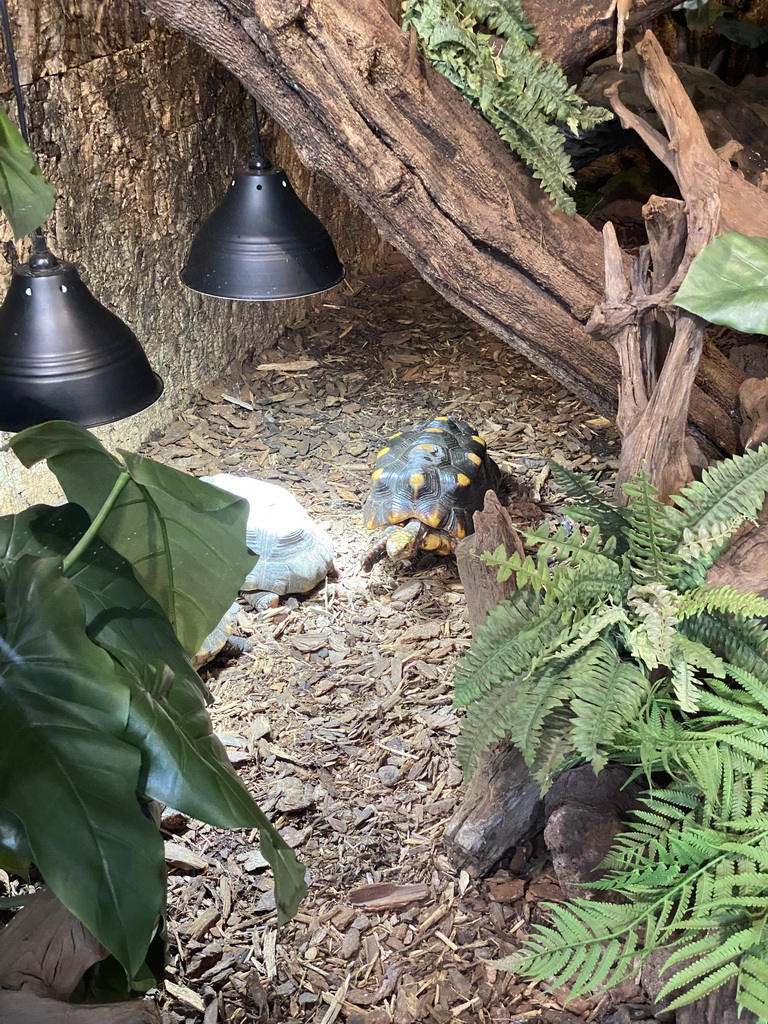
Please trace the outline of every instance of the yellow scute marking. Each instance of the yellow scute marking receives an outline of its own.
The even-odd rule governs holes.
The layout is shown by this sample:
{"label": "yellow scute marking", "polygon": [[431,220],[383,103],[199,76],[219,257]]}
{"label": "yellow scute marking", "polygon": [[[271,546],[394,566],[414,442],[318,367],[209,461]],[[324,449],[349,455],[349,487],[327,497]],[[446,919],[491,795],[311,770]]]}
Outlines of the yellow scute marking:
{"label": "yellow scute marking", "polygon": [[380,450],[377,454],[376,458],[378,459],[383,457],[385,455],[390,451],[390,446],[386,446]]}
{"label": "yellow scute marking", "polygon": [[414,492],[414,497],[417,497],[419,489],[425,484],[425,476],[419,473],[415,473],[409,479],[409,483]]}
{"label": "yellow scute marking", "polygon": [[439,510],[435,509],[429,516],[426,516],[424,520],[426,524],[432,527],[438,527],[442,520],[442,516]]}
{"label": "yellow scute marking", "polygon": [[473,434],[471,439],[480,444],[484,447],[486,447],[486,443],[483,437],[477,434]]}
{"label": "yellow scute marking", "polygon": [[384,468],[379,468],[372,473],[371,478],[373,481],[377,481],[382,475],[384,471]]}
{"label": "yellow scute marking", "polygon": [[388,515],[388,522],[393,525],[398,523],[400,520],[400,514],[396,511],[390,511]]}
{"label": "yellow scute marking", "polygon": [[422,444],[415,447],[419,448],[417,449],[426,450],[432,450],[434,446],[430,444]]}
{"label": "yellow scute marking", "polygon": [[449,417],[445,416],[440,416],[435,418],[435,421],[447,421]]}
{"label": "yellow scute marking", "polygon": [[444,432],[442,428],[436,427],[427,427],[426,429],[425,427],[425,432],[431,432],[440,433]]}
{"label": "yellow scute marking", "polygon": [[466,456],[469,461],[478,466],[482,464],[482,457],[472,452],[467,452]]}
{"label": "yellow scute marking", "polygon": [[459,486],[464,487],[470,485],[470,479],[465,474],[461,473],[457,473],[457,482]]}
{"label": "yellow scute marking", "polygon": [[458,539],[463,539],[466,535],[466,531],[462,523],[456,523],[455,534]]}
{"label": "yellow scute marking", "polygon": [[392,440],[402,435],[403,431],[399,431],[389,436],[388,440]]}

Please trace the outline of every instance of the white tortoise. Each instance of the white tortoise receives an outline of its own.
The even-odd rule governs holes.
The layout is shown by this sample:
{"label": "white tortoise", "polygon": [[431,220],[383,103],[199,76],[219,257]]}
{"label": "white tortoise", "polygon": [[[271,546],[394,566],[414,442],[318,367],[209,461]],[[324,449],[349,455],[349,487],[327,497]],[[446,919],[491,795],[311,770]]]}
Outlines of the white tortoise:
{"label": "white tortoise", "polygon": [[244,499],[250,504],[246,532],[246,542],[250,551],[259,558],[240,589],[247,601],[258,611],[276,606],[281,595],[309,593],[333,568],[334,546],[328,533],[314,521],[287,488],[269,482],[232,474],[217,474],[201,478],[206,482]]}

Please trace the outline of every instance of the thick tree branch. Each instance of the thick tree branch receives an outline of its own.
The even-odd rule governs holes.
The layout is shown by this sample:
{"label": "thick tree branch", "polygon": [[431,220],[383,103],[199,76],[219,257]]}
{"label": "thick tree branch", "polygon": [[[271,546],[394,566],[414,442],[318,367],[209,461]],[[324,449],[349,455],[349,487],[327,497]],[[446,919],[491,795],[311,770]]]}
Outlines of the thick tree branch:
{"label": "thick tree branch", "polygon": [[[522,0],[522,4],[528,18],[537,26],[539,46],[545,55],[559,62],[571,80],[580,80],[586,67],[601,50],[613,51],[616,37],[616,16],[604,18],[609,6],[609,0],[588,0],[567,10],[564,4],[554,4],[545,0]],[[640,27],[647,27],[653,19],[677,6],[679,0],[633,0],[626,27],[627,36]],[[567,20],[567,31],[562,30]]]}
{"label": "thick tree branch", "polygon": [[[616,358],[610,346],[586,333],[584,323],[602,291],[602,253],[599,236],[585,221],[555,212],[537,184],[491,128],[442,77],[420,62],[412,74],[408,70],[408,40],[379,0],[261,0],[257,5],[238,0],[148,0],[147,8],[188,34],[229,68],[287,130],[304,162],[326,174],[370,216],[383,236],[405,254],[424,277],[453,304],[506,341],[605,415],[615,415],[618,375]],[[691,403],[692,417],[706,440],[727,451],[735,449],[736,433],[729,414],[696,388]],[[742,376],[729,371],[724,389],[735,395]],[[721,364],[712,373],[722,381]]]}

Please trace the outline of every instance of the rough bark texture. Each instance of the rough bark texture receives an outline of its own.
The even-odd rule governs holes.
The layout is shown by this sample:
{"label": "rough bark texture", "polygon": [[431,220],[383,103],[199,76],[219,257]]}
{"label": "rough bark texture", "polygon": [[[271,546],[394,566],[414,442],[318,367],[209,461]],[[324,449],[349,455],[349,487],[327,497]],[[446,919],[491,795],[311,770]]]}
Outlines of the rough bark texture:
{"label": "rough bark texture", "polygon": [[23,992],[0,992],[0,1019],[8,1024],[161,1024],[161,1014],[159,1008],[149,1001],[114,1004],[98,1004],[78,1006],[39,997]]}
{"label": "rough bark texture", "polygon": [[[444,840],[448,854],[456,866],[467,870],[475,877],[485,875],[503,855],[539,831],[544,823],[540,785],[531,777],[520,752],[512,746],[502,745],[482,754],[466,790],[461,804],[446,826]],[[461,541],[457,550],[457,562],[466,597],[468,617],[473,633],[481,626],[490,610],[514,591],[516,584],[514,577],[503,583],[496,581],[497,570],[484,564],[477,555],[504,545],[509,554],[516,550],[524,557],[524,548],[507,512],[492,491],[485,496],[484,509],[474,514],[475,533]]]}
{"label": "rough bark texture", "polygon": [[74,1006],[66,1002],[87,970],[107,956],[107,952],[94,937],[59,901],[50,890],[43,889],[0,932],[0,1020],[14,1024],[138,1024],[158,1024],[161,1015],[153,1003],[142,1001],[121,1004]]}
{"label": "rough bark texture", "polygon": [[[606,18],[610,0],[591,0],[571,7],[567,12],[568,32],[563,32],[564,5],[543,0],[522,0],[522,5],[528,17],[537,27],[540,48],[546,56],[558,61],[571,79],[579,80],[586,67],[601,50],[614,50],[616,33],[616,14]],[[628,37],[638,27],[648,25],[654,18],[676,6],[675,0],[647,0],[631,5],[625,31]]]}
{"label": "rough bark texture", "polygon": [[501,505],[497,496],[492,490],[485,495],[484,509],[475,513],[473,519],[475,532],[458,543],[456,552],[457,564],[465,595],[468,621],[473,634],[480,627],[491,609],[510,596],[517,586],[514,575],[502,583],[497,580],[497,569],[484,564],[479,557],[483,552],[493,552],[500,545],[504,546],[508,554],[517,551],[521,558],[525,558],[525,551],[518,533],[514,528],[509,514]]}
{"label": "rough bark texture", "polygon": [[[247,161],[252,136],[250,99],[235,78],[183,36],[146,17],[138,0],[109,0],[100,4],[78,0],[8,0],[32,143],[60,198],[45,230],[52,250],[82,267],[91,290],[134,329],[167,386],[163,399],[147,411],[97,433],[108,441],[130,449],[170,421],[196,391],[235,358],[274,342],[287,321],[301,318],[319,299],[274,303],[235,303],[196,295],[182,286],[178,277],[197,225],[224,195],[232,171]],[[358,260],[372,265],[380,242],[368,219],[333,188],[301,166],[285,136],[268,126],[265,139],[271,159],[284,165],[295,187],[326,224],[350,273]],[[35,481],[48,479],[44,471],[25,473],[12,456],[0,456],[0,512],[15,511],[32,500],[50,496]],[[13,117],[15,108],[5,59],[0,60],[2,98]],[[10,267],[2,263],[1,295]],[[0,241],[11,238],[2,218]]]}
{"label": "rough bark texture", "polygon": [[543,803],[539,784],[532,779],[519,751],[513,747],[503,746],[481,755],[460,807],[447,824],[444,835],[446,850],[456,868],[466,870],[475,877],[487,874],[496,862],[515,847],[540,832],[544,822]]}
{"label": "rough bark texture", "polygon": [[617,425],[622,436],[622,453],[616,481],[616,500],[628,501],[621,487],[644,467],[665,501],[689,482],[693,475],[686,444],[689,399],[703,351],[704,321],[688,312],[667,306],[693,258],[722,228],[768,234],[768,196],[746,180],[712,149],[695,108],[655,37],[648,31],[635,48],[641,60],[641,78],[645,90],[666,130],[667,138],[621,103],[617,81],[605,93],[626,126],[632,126],[676,177],[685,205],[657,201],[646,208],[649,246],[643,247],[631,267],[631,281],[626,278],[625,263],[611,223],[604,227],[606,298],[593,314],[589,326],[612,342],[619,356],[621,379]]}
{"label": "rough bark texture", "polygon": [[51,891],[44,889],[0,931],[0,989],[22,990],[42,997],[67,1000],[85,973],[93,964],[105,958],[107,953],[90,932],[59,901]]}
{"label": "rough bark texture", "polygon": [[[232,70],[287,129],[303,158],[333,179],[373,220],[383,237],[403,252],[426,279],[459,308],[504,339],[602,413],[614,416],[618,383],[616,360],[610,346],[586,335],[584,323],[602,291],[602,254],[598,235],[586,222],[553,211],[541,190],[492,129],[443,78],[419,61],[416,72],[408,74],[408,41],[383,4],[372,0],[263,0],[257,5],[240,0],[204,0],[191,6],[182,0],[149,0],[149,9],[191,36]],[[691,418],[721,451],[734,451],[737,436],[729,413],[696,387],[692,395]],[[724,384],[734,403],[740,375]],[[720,379],[720,365],[710,371]]]}

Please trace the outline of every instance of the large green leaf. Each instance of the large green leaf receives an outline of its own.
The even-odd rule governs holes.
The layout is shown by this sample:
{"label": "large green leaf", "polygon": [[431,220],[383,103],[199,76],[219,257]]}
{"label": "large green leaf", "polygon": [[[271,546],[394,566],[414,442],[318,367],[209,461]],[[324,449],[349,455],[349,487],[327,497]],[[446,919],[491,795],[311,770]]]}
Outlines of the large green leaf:
{"label": "large green leaf", "polygon": [[87,638],[85,616],[75,586],[61,574],[61,561],[24,556],[12,565],[5,580],[5,619],[0,621],[0,804],[23,823],[32,857],[54,892],[133,976],[141,966],[164,903],[165,881],[162,838],[152,822],[142,813],[135,794],[142,763],[139,750],[119,738],[128,726],[131,690],[119,680],[111,657]]}
{"label": "large green leaf", "polygon": [[729,232],[714,239],[695,257],[673,303],[714,323],[726,325],[742,332],[764,334],[768,333],[768,239],[745,236],[735,232]]}
{"label": "large green leaf", "polygon": [[56,195],[53,187],[41,173],[36,157],[24,140],[20,132],[10,119],[4,107],[0,104],[0,206],[11,225],[14,235],[17,239],[34,231],[44,223],[54,206]]}
{"label": "large green leaf", "polygon": [[[68,574],[85,609],[87,635],[108,651],[125,671],[118,676],[131,693],[126,732],[121,736],[141,750],[142,768],[137,787],[142,794],[218,827],[257,827],[262,835],[262,847],[275,872],[277,904],[283,921],[292,917],[304,892],[302,868],[259,809],[229,762],[224,746],[213,733],[206,709],[208,694],[158,604],[150,598],[136,580],[129,563],[98,539],[83,552]],[[26,555],[66,554],[89,526],[89,516],[77,505],[34,506],[19,514],[0,518],[0,590],[15,561]]]}
{"label": "large green leaf", "polygon": [[123,451],[124,465],[84,428],[66,421],[54,421],[29,428],[14,436],[9,445],[26,467],[45,459],[60,482],[68,499],[84,507],[94,520],[126,467],[131,477],[99,530],[101,538],[131,563],[139,583],[162,607],[187,653],[194,654],[232,602],[255,560],[246,548],[245,535],[248,503],[179,471]]}
{"label": "large green leaf", "polygon": [[0,807],[0,867],[15,874],[25,877],[27,876],[32,856],[22,822],[5,808]]}

